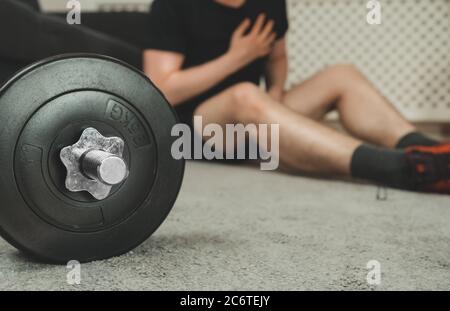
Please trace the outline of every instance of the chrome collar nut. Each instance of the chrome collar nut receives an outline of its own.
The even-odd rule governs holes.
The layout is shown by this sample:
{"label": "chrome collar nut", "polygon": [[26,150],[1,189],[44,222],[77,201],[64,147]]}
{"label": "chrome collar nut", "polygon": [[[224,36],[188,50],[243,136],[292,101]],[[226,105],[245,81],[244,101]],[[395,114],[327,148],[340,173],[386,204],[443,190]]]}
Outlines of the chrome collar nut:
{"label": "chrome collar nut", "polygon": [[120,137],[106,137],[101,134],[94,128],[87,128],[83,132],[78,142],[73,145],[63,148],[60,153],[60,158],[67,170],[67,176],[65,181],[65,185],[68,190],[72,192],[78,192],[85,191],[89,193],[97,200],[102,200],[108,197],[113,186],[121,183],[127,178],[129,173],[127,165],[123,158],[124,142]]}

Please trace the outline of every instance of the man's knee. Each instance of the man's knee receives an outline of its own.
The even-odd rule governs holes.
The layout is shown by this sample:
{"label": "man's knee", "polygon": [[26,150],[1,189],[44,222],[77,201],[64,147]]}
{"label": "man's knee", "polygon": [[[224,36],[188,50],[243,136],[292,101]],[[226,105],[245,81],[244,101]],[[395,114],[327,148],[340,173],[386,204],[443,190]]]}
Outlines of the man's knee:
{"label": "man's knee", "polygon": [[328,76],[329,81],[331,81],[333,85],[336,89],[337,96],[343,96],[346,94],[351,93],[355,91],[359,88],[365,88],[369,82],[356,66],[349,64],[339,64],[326,68],[325,72]]}
{"label": "man's knee", "polygon": [[327,68],[326,71],[328,75],[332,76],[333,80],[337,82],[344,82],[342,83],[355,82],[365,80],[364,76],[356,66],[352,64],[338,64]]}
{"label": "man's knee", "polygon": [[235,113],[237,121],[243,122],[248,121],[255,121],[260,119],[263,113],[265,113],[268,107],[264,97],[263,91],[256,85],[248,82],[244,82],[236,85],[232,87],[231,91],[233,106],[233,112]]}

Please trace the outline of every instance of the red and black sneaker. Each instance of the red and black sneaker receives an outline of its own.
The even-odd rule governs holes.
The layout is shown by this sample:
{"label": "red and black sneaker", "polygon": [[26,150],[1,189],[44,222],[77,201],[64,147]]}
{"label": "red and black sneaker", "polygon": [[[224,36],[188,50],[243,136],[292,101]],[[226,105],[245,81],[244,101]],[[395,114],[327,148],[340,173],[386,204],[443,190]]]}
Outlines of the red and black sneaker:
{"label": "red and black sneaker", "polygon": [[414,169],[413,172],[412,177],[416,190],[420,191],[436,193],[450,194],[450,143],[433,146],[413,146],[406,149],[405,150],[408,160]]}

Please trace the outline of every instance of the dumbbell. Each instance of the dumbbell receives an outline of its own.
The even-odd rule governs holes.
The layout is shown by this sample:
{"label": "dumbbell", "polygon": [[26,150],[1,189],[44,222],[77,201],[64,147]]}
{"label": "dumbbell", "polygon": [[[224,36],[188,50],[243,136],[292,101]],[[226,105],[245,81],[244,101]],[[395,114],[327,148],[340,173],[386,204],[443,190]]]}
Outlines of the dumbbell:
{"label": "dumbbell", "polygon": [[9,80],[0,90],[0,235],[18,249],[41,261],[56,263],[66,263],[71,260],[82,262],[104,259],[126,253],[141,244],[161,225],[171,210],[180,189],[184,172],[184,161],[174,159],[171,155],[172,136],[171,129],[177,122],[176,114],[162,94],[146,76],[123,62],[105,56],[86,54],[73,54],[53,57],[28,66]]}

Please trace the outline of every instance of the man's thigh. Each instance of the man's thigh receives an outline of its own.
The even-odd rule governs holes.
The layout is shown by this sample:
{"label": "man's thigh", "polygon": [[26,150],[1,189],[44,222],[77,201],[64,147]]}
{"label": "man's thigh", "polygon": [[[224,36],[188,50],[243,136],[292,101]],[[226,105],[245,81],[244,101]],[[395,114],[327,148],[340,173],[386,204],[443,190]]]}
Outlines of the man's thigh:
{"label": "man's thigh", "polygon": [[245,82],[234,85],[202,103],[196,108],[194,115],[203,117],[204,124],[213,123],[222,125],[240,123],[257,123],[262,120],[262,112],[270,110],[277,106],[281,107],[280,103],[276,102],[265,92],[256,85],[249,82]]}
{"label": "man's thigh", "polygon": [[[202,127],[199,127],[199,123],[194,122],[194,126],[195,134],[202,136],[203,140],[205,141],[212,137],[211,133],[205,133],[204,129],[208,125],[212,124],[220,126],[222,130],[224,146],[227,146],[226,137],[227,130],[226,126],[231,125],[242,124],[246,125],[251,124],[257,125],[265,121],[257,115],[262,115],[262,111],[273,105],[280,105],[279,103],[275,103],[265,92],[259,89],[256,85],[249,83],[241,83],[233,86],[210,98],[198,106],[194,112],[194,119],[200,117]],[[246,133],[245,139],[241,136],[234,135],[234,147],[240,144],[244,144],[248,142],[250,137],[255,137],[258,133],[251,131],[252,127],[245,127],[249,132]]]}
{"label": "man's thigh", "polygon": [[339,80],[346,77],[339,77],[337,68],[331,67],[321,71],[309,79],[294,87],[286,93],[283,99],[283,104],[300,114],[313,119],[318,120],[322,119],[329,111],[333,109],[335,104],[339,98],[341,90]]}
{"label": "man's thigh", "polygon": [[233,86],[212,97],[208,99],[202,103],[195,109],[194,113],[194,117],[201,117],[203,125],[212,123],[217,124],[224,126],[227,124],[236,122],[233,111],[234,101],[235,100]]}

